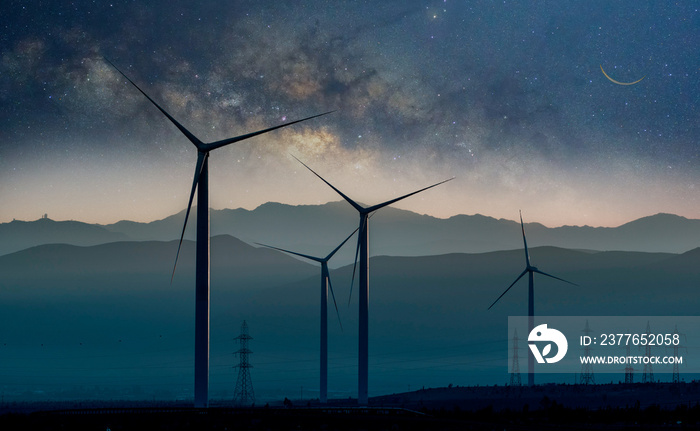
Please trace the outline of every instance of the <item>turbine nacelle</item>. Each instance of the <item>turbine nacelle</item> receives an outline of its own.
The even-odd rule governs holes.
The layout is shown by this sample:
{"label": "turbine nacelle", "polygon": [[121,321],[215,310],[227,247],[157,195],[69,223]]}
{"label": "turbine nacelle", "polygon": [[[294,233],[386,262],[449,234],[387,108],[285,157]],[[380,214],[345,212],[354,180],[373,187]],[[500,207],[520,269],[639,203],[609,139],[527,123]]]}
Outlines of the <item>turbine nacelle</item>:
{"label": "turbine nacelle", "polygon": [[300,253],[256,242],[255,244],[268,248],[280,251],[320,263],[322,270],[322,277],[327,278],[330,290],[338,319],[342,331],[342,323],[340,319],[339,313],[330,277],[328,266],[329,261],[339,250],[359,229],[355,229],[346,239],[325,257],[323,258]]}
{"label": "turbine nacelle", "polygon": [[126,75],[110,61],[106,58],[103,59],[112,66],[116,70],[143,95],[165,116],[179,129],[198,150],[198,157],[186,215],[171,278],[172,283],[183,240],[186,227],[196,189],[200,179],[201,174],[205,168],[208,160],[209,152],[227,145],[244,140],[278,129],[285,127],[304,121],[326,115],[336,111],[331,111],[272,127],[230,138],[209,143],[204,143],[181,124],[177,120],[158,104]]}
{"label": "turbine nacelle", "polygon": [[369,218],[378,210],[392,204],[416,194],[450,181],[454,179],[454,177],[448,179],[399,197],[382,203],[367,207],[363,207],[342,192],[309,167],[295,156],[290,155],[335,191],[357,210],[360,216],[358,239],[355,258],[355,262],[353,268],[353,274],[351,284],[351,295],[355,276],[358,257],[363,236],[367,228]]}
{"label": "turbine nacelle", "polygon": [[[568,281],[539,270],[537,267],[531,265],[530,262],[529,252],[525,235],[524,229],[524,225],[521,212],[520,213],[521,228],[523,239],[526,263],[526,267],[523,271],[507,289],[488,307],[489,310],[524,276],[524,275],[529,273],[532,274],[537,273],[560,281],[577,286],[579,285]],[[530,286],[530,291],[532,291],[532,286]]]}

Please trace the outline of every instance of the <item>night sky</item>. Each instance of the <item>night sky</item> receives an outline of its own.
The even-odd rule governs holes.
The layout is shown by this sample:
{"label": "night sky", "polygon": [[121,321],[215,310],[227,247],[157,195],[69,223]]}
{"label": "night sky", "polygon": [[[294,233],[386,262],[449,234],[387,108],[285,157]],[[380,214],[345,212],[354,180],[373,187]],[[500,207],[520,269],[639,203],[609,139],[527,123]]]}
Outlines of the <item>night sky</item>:
{"label": "night sky", "polygon": [[[520,208],[526,221],[538,221],[550,226],[575,225],[613,226],[661,211],[700,219],[700,13],[697,2],[579,1],[293,1],[86,1],[60,2],[4,0],[0,10],[0,222],[37,219],[46,212],[53,219],[105,223],[121,220],[150,221],[170,215],[186,207],[196,160],[196,150],[164,116],[102,59],[106,56],[202,141],[210,142],[331,110],[333,114],[214,151],[210,158],[211,207],[255,209],[261,203],[318,204],[340,198],[290,156],[294,154],[355,200],[371,205],[454,176],[456,180],[402,202],[396,206],[440,217],[476,213],[516,220]],[[609,81],[600,66],[616,81],[640,83],[624,86]]]}

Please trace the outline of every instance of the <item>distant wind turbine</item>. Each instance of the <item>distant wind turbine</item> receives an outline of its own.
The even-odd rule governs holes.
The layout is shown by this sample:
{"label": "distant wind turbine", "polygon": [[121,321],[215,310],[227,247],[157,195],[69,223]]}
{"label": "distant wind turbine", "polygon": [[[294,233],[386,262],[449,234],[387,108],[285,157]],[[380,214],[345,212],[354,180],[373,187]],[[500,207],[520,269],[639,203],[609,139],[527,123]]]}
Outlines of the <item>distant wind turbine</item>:
{"label": "distant wind turbine", "polygon": [[[528,334],[533,331],[534,325],[534,272],[575,286],[579,285],[546,273],[531,265],[529,253],[526,240],[521,211],[520,216],[522,235],[523,237],[526,268],[504,292],[488,307],[489,311],[526,273],[529,274],[528,309]],[[532,354],[528,354],[528,386],[534,386],[534,359]]]}
{"label": "distant wind turbine", "polygon": [[281,251],[308,259],[317,262],[321,263],[321,288],[320,339],[320,403],[327,403],[327,367],[328,363],[327,332],[328,331],[327,324],[328,290],[330,290],[340,326],[342,327],[337,305],[330,278],[328,266],[328,262],[336,253],[357,231],[357,228],[343,242],[324,258],[307,255],[276,247],[259,243],[256,244],[269,248]]}
{"label": "distant wind turbine", "polygon": [[200,408],[208,408],[209,366],[209,341],[210,335],[209,324],[210,304],[210,231],[208,173],[208,163],[209,153],[213,150],[303,121],[325,115],[332,111],[246,134],[210,143],[204,143],[178,122],[110,61],[105,58],[105,60],[142,94],[185,135],[197,149],[198,156],[188,205],[171,278],[172,283],[187,223],[196,189],[199,187],[197,206],[196,278],[195,339],[195,383],[194,406]]}
{"label": "distant wind turbine", "polygon": [[[368,318],[369,296],[369,218],[372,213],[384,207],[421,192],[444,183],[453,179],[451,178],[394,199],[369,207],[363,207],[348,197],[305,164],[293,156],[298,161],[310,171],[329,186],[359,212],[360,218],[357,249],[356,248],[355,264],[357,264],[358,252],[360,257],[359,284],[359,337],[358,360],[358,405],[368,405]],[[353,268],[353,281],[355,272]]]}

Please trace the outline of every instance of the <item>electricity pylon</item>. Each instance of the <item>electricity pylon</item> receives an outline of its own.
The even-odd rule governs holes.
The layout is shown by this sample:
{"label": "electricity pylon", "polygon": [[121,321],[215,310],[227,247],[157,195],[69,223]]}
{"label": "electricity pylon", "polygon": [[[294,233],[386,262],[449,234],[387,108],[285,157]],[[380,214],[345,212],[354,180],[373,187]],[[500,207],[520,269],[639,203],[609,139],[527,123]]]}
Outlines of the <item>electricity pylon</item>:
{"label": "electricity pylon", "polygon": [[240,349],[234,353],[239,355],[240,361],[238,365],[233,368],[239,368],[238,377],[234,394],[234,402],[239,405],[251,405],[255,403],[255,398],[249,369],[253,367],[248,363],[248,355],[252,353],[248,348],[248,341],[252,339],[248,332],[248,327],[245,320],[241,326],[241,334],[234,339],[240,341]]}

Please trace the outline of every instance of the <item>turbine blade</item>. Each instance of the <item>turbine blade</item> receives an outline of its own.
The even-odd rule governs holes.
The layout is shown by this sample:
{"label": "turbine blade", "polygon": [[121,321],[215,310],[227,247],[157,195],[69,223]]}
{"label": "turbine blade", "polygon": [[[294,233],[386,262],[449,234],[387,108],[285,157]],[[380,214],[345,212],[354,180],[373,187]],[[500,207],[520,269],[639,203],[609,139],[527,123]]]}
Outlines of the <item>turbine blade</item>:
{"label": "turbine blade", "polygon": [[364,231],[363,225],[364,227],[365,218],[361,216],[360,222],[357,245],[356,249],[356,253],[354,261],[352,278],[351,281],[350,296],[349,294],[348,306],[350,306],[351,297],[354,283],[354,279],[356,271],[357,262],[360,248],[361,240],[361,236]]}
{"label": "turbine blade", "polygon": [[355,233],[356,232],[359,230],[359,227],[358,227],[335,249],[328,255],[326,256],[325,260],[328,261]]}
{"label": "turbine blade", "polygon": [[522,214],[520,210],[520,217],[522,234],[523,238],[524,246],[524,250],[526,262],[526,265],[529,269],[530,265],[530,259],[524,230],[524,226],[522,218]]}
{"label": "turbine blade", "polygon": [[110,61],[108,59],[104,58],[111,66],[115,69],[141,93],[158,109],[192,142],[199,150],[204,150],[204,143],[196,137],[176,120],[167,112],[159,105],[139,87],[126,75]]}
{"label": "turbine blade", "polygon": [[332,286],[330,275],[326,265],[326,272],[328,275],[328,282],[332,297],[339,323],[342,332],[343,328],[336,300]]}
{"label": "turbine blade", "polygon": [[495,301],[489,306],[487,310],[489,310],[507,293],[528,271],[526,268],[515,280]]}
{"label": "turbine blade", "polygon": [[287,123],[246,134],[235,137],[222,140],[207,144],[205,144],[206,148],[210,151],[233,143],[251,138],[271,131],[292,125],[301,122],[322,116],[329,114],[336,111],[329,111],[324,113],[297,120]]}
{"label": "turbine blade", "polygon": [[268,248],[273,249],[287,253],[305,258],[321,263],[323,263],[324,259],[308,255],[303,254],[288,250],[268,245],[260,243],[255,242],[255,244]]}
{"label": "turbine blade", "polygon": [[366,209],[367,212],[372,212],[394,203],[401,200],[421,192],[426,190],[437,186],[452,180],[454,177],[448,179],[432,185],[424,188],[405,195],[391,200],[383,203],[372,206]]}
{"label": "turbine blade", "polygon": [[173,271],[171,277],[171,286],[173,281],[176,268],[181,248],[187,223],[191,209],[194,196],[197,186],[204,164],[208,157],[208,153],[199,152],[191,191],[190,195],[184,223],[179,243],[175,261]]}
{"label": "turbine blade", "polygon": [[533,269],[533,272],[535,272],[548,277],[567,283],[575,286],[579,286],[578,284],[571,282],[544,272],[538,269]]}
{"label": "turbine blade", "polygon": [[362,213],[365,209],[348,197],[318,174],[296,157],[290,154],[294,158],[305,167],[315,175],[323,181],[335,191],[349,203],[359,212]]}
{"label": "turbine blade", "polygon": [[206,144],[197,138],[188,130],[183,126],[149,96],[139,87],[125,74],[110,61],[106,58],[103,58],[140,92],[174,124],[199,150],[203,150],[210,151],[232,143],[251,138],[255,136],[288,126],[314,118],[329,114],[336,111],[331,111],[287,123],[258,131]]}

